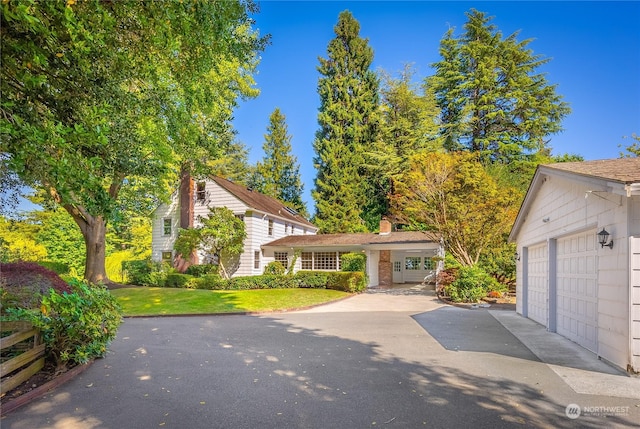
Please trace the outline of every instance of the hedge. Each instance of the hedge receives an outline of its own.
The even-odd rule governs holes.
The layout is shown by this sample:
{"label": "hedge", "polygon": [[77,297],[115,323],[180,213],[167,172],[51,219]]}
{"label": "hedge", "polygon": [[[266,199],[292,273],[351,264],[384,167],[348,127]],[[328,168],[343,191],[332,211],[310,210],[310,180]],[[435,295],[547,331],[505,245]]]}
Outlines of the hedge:
{"label": "hedge", "polygon": [[352,293],[356,293],[361,292],[366,289],[366,275],[362,272],[329,272],[326,288],[336,290]]}

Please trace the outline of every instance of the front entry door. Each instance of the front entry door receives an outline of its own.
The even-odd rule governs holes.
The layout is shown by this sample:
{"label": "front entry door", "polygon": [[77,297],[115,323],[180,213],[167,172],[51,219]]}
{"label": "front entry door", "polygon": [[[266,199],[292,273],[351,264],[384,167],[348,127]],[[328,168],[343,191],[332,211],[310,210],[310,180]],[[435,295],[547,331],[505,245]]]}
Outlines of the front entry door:
{"label": "front entry door", "polygon": [[393,279],[393,283],[402,283],[404,282],[403,275],[403,261],[401,260],[394,259],[393,262],[393,268],[392,266],[393,273],[392,277]]}

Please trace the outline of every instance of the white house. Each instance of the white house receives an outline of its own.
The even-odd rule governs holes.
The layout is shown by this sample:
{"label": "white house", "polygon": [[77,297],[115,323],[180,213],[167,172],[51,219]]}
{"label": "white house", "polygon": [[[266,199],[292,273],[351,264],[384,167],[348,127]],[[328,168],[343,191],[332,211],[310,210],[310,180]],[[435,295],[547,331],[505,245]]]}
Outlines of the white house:
{"label": "white house", "polygon": [[[244,242],[244,251],[232,276],[242,276],[263,274],[265,265],[272,261],[279,260],[287,267],[295,261],[294,270],[315,270],[340,271],[340,255],[350,252],[363,252],[367,257],[367,272],[370,286],[388,285],[392,283],[421,282],[428,276],[435,277],[435,272],[442,268],[443,249],[440,237],[436,234],[420,232],[392,232],[390,223],[384,219],[381,223],[381,232],[366,234],[317,234],[318,228],[307,220],[275,199],[264,195],[220,177],[213,177],[197,182],[187,177],[182,179],[180,190],[173,195],[170,203],[159,206],[153,214],[152,239],[152,260],[176,263],[176,256],[173,248],[179,229],[198,225],[198,216],[206,217],[210,207],[227,207],[244,220],[247,236]],[[192,263],[204,260],[204,255],[199,255]]]}
{"label": "white house", "polygon": [[[236,216],[244,220],[247,236],[244,242],[244,251],[240,257],[239,265],[233,275],[242,276],[262,274],[265,266],[270,260],[263,257],[261,247],[264,243],[291,235],[315,234],[318,228],[296,212],[275,199],[219,177],[214,177],[204,180],[190,183],[186,188],[181,186],[181,190],[173,195],[170,204],[163,204],[154,211],[152,231],[152,260],[173,262],[176,256],[173,248],[179,229],[198,225],[198,216],[207,217],[210,207],[225,207],[233,211]],[[203,261],[205,255],[200,254],[197,261]],[[188,205],[186,211],[181,208]],[[181,193],[186,195],[181,199]]]}
{"label": "white house", "polygon": [[640,372],[640,158],[617,159],[540,165],[536,171],[512,229],[509,240],[517,243],[517,312],[547,327],[548,331],[557,333],[568,338],[613,364],[631,372]]}

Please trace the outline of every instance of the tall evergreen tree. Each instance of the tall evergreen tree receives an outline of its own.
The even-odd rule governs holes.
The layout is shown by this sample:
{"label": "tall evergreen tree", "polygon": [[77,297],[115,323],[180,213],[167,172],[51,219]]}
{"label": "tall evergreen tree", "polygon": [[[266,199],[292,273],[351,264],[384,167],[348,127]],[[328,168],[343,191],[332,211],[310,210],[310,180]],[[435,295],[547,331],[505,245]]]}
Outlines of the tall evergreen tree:
{"label": "tall evergreen tree", "polygon": [[571,111],[568,105],[556,91],[556,86],[548,83],[544,74],[537,70],[550,60],[536,54],[528,47],[532,40],[517,41],[518,32],[505,37],[484,13],[473,9],[467,14],[468,20],[460,37],[455,37],[453,29],[447,32],[440,45],[441,60],[434,64],[435,73],[428,81],[435,91],[440,109],[446,148],[450,150],[465,150],[478,152],[484,163],[497,162],[508,164],[545,149],[550,135],[561,132],[561,120]]}
{"label": "tall evergreen tree", "polygon": [[270,116],[267,132],[263,146],[264,155],[262,162],[257,162],[256,171],[259,181],[258,185],[260,192],[278,199],[304,216],[307,216],[307,210],[302,198],[303,185],[300,179],[299,166],[296,157],[292,154],[291,137],[288,133],[285,115],[281,113],[280,109],[276,108]]}
{"label": "tall evergreen tree", "polygon": [[382,85],[380,91],[380,129],[378,141],[366,152],[368,175],[376,186],[377,196],[370,199],[373,203],[366,209],[366,216],[371,219],[369,223],[375,225],[379,220],[380,216],[389,214],[389,197],[394,191],[393,181],[400,179],[400,175],[408,168],[409,157],[422,151],[443,151],[442,140],[439,136],[439,113],[433,92],[425,85],[421,88],[411,80],[415,73],[411,65],[407,64],[397,79],[384,71],[380,73]]}
{"label": "tall evergreen tree", "polygon": [[367,193],[370,188],[364,165],[364,148],[373,144],[377,140],[378,124],[378,78],[370,68],[373,58],[373,50],[368,44],[368,39],[359,38],[360,25],[348,10],[339,14],[338,22],[334,29],[336,37],[329,42],[327,50],[328,58],[320,58],[318,90],[320,101],[318,120],[320,128],[316,133],[314,144],[315,155],[314,162],[317,171],[315,189],[311,192],[316,204],[315,224],[325,233],[366,231],[363,216],[363,208],[367,201]]}

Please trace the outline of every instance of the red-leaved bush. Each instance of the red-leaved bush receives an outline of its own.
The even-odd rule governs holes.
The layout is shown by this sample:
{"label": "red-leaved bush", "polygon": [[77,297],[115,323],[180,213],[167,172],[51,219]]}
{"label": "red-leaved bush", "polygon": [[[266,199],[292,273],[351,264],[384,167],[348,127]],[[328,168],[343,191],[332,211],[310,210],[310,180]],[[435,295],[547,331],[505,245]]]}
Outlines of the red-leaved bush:
{"label": "red-leaved bush", "polygon": [[36,263],[30,262],[17,262],[0,264],[0,288],[2,288],[2,311],[7,307],[36,308],[40,305],[42,295],[48,293],[49,289],[53,288],[60,293],[71,293],[72,291],[68,284],[54,272],[41,266]]}

